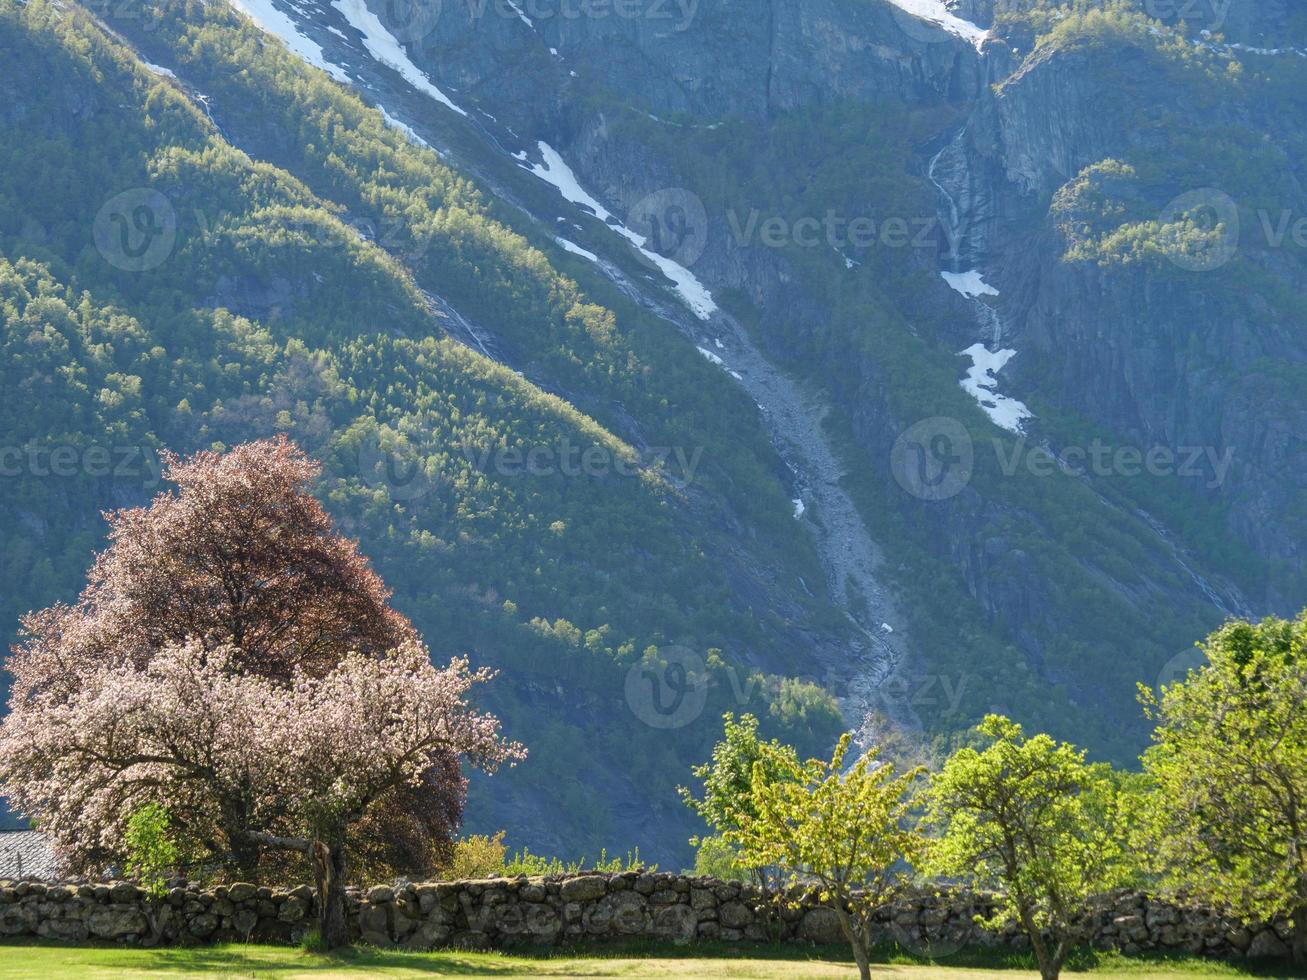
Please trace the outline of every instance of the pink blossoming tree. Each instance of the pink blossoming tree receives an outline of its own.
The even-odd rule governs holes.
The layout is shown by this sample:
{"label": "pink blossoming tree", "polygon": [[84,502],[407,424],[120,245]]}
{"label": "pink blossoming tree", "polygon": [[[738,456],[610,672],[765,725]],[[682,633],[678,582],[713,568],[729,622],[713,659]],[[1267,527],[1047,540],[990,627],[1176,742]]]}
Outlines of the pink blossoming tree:
{"label": "pink blossoming tree", "polygon": [[[306,491],[315,469],[283,439],[172,464],[182,492],[159,497],[149,510],[112,514],[113,538],[78,606],[28,616],[26,640],[14,649],[11,713],[0,726],[0,789],[50,834],[68,865],[89,870],[122,860],[127,822],[143,805],[162,804],[185,845],[249,871],[258,854],[269,848],[303,853],[315,872],[322,939],[331,947],[348,943],[344,906],[347,844],[363,823],[384,814],[448,834],[457,824],[466,790],[460,759],[488,771],[524,756],[524,749],[501,738],[498,720],[469,706],[470,688],[492,676],[459,660],[437,669],[406,620],[386,607],[384,588],[350,543],[333,535],[328,520]],[[140,549],[174,548],[158,562],[173,572],[171,593]],[[205,525],[205,516],[246,524],[221,530]]]}

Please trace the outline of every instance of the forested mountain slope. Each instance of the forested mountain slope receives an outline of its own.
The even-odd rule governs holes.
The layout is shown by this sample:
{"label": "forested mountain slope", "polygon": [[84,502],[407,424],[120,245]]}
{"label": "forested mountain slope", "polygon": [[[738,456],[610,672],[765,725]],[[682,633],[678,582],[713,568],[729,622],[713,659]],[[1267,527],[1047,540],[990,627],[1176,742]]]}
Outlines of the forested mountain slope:
{"label": "forested mountain slope", "polygon": [[[247,45],[249,91],[264,96],[260,118],[283,133],[295,125],[299,177],[234,148],[174,80],[149,69],[78,9],[35,3],[3,7],[4,104],[2,265],[6,455],[4,618],[74,595],[102,531],[99,509],[141,502],[159,489],[156,449],[186,451],[285,430],[328,465],[321,492],[335,516],[361,543],[440,654],[468,651],[508,672],[497,694],[537,751],[519,776],[492,784],[500,798],[474,797],[473,820],[492,828],[520,809],[541,832],[525,842],[578,851],[622,842],[617,800],[659,801],[676,816],[650,846],[679,849],[687,832],[674,802],[675,781],[712,736],[711,717],[745,704],[815,745],[831,739],[839,724],[830,698],[815,687],[750,677],[784,664],[812,677],[823,670],[810,651],[837,644],[843,628],[835,612],[793,584],[815,561],[747,402],[706,382],[714,369],[676,337],[628,337],[613,311],[591,303],[528,242],[497,223],[474,189],[348,94],[229,19],[226,50]],[[623,697],[627,672],[652,648],[685,647],[711,677],[703,727],[666,733],[647,726]],[[451,321],[422,285],[465,299],[521,351],[531,374],[592,408],[592,415],[444,334]],[[402,210],[424,242],[406,268],[360,231],[385,225],[387,208]],[[742,526],[772,533],[729,534]]]}
{"label": "forested mountain slope", "polygon": [[[579,9],[565,0],[147,2],[105,6],[0,0],[0,240],[6,427],[3,618],[73,595],[101,531],[98,509],[141,501],[157,489],[156,448],[187,450],[285,431],[327,464],[321,494],[437,651],[503,666],[498,708],[532,761],[471,796],[473,825],[568,854],[638,842],[653,859],[682,860],[689,825],[671,790],[711,742],[722,710],[755,710],[786,736],[816,746],[878,712],[924,739],[945,738],[994,709],[1120,760],[1134,757],[1145,734],[1133,695],[1227,614],[1292,613],[1304,597],[1303,334],[1307,23],[1291,4],[1203,5],[1208,19],[1158,20],[1143,0],[917,3],[882,0],[707,0]],[[677,671],[659,673],[667,659],[692,666],[690,722],[645,710]]]}

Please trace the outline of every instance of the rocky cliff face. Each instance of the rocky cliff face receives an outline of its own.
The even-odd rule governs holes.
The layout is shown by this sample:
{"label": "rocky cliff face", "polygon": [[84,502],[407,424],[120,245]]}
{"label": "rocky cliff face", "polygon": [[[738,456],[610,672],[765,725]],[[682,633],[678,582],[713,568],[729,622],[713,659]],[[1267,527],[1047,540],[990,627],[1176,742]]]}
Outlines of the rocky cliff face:
{"label": "rocky cliff face", "polygon": [[[1085,170],[1119,158],[1133,163],[1136,176],[1113,183],[1102,241],[1164,225],[1172,200],[1200,188],[1236,184],[1241,146],[1252,146],[1282,192],[1276,210],[1301,210],[1295,136],[1279,139],[1262,97],[1298,72],[1296,54],[1255,55],[1240,48],[1274,35],[1292,43],[1301,21],[1285,4],[1213,4],[1206,21],[1141,2],[1150,26],[1100,21],[1035,46],[1046,27],[1026,18],[1033,5],[959,0],[920,20],[890,1],[757,3],[681,6],[679,22],[653,16],[568,18],[548,2],[493,16],[446,8],[414,49],[423,68],[474,96],[524,143],[543,138],[563,154],[582,183],[619,216],[671,187],[706,203],[692,270],[706,285],[743,302],[752,337],[772,364],[805,377],[833,423],[853,439],[844,464],[885,500],[900,533],[951,572],[992,637],[1021,651],[1015,668],[1063,689],[1074,702],[1132,714],[1125,685],[1104,685],[1104,659],[1147,679],[1175,652],[1225,615],[1288,611],[1299,601],[1303,572],[1298,402],[1284,371],[1302,365],[1305,353],[1290,313],[1304,283],[1296,255],[1246,242],[1233,265],[1260,278],[1257,288],[1176,266],[1076,259],[1062,204],[1082,194]],[[919,418],[971,416],[945,392],[964,372],[952,353],[976,343],[1017,352],[999,375],[1001,389],[1030,403],[1035,415],[1022,436],[969,427],[983,457],[964,490],[937,501],[902,492],[891,464],[896,443]],[[932,219],[926,248],[847,247],[843,238],[809,248],[765,247],[740,235],[740,198],[794,218],[868,208],[892,169],[917,189],[877,218]],[[1114,456],[1106,473],[1061,470],[1067,486],[1012,478],[986,450],[990,444],[1075,452],[1097,436],[1130,453],[1172,454],[1169,466],[1145,493]],[[863,143],[901,147],[901,155],[859,175],[833,177],[826,157],[848,151],[837,137],[849,120],[868,129]],[[1131,626],[1104,644],[1071,594],[1080,589]],[[998,296],[958,297],[937,274],[978,269]],[[758,152],[742,160],[709,134],[742,121],[740,140],[757,136]],[[939,661],[907,644],[906,672],[939,670]],[[1100,530],[1088,538],[1059,515],[1076,511]],[[901,608],[920,606],[900,565]],[[937,381],[908,383],[906,373],[930,363]],[[1204,145],[1220,140],[1231,147],[1204,160]],[[1093,659],[1069,652],[1083,643],[1099,648]],[[1152,614],[1160,605],[1175,613],[1164,627]]]}
{"label": "rocky cliff face", "polygon": [[916,101],[967,98],[976,93],[975,50],[884,2],[860,3],[844,0],[803,0],[797,3],[755,0],[742,4],[718,0],[640,0],[632,5],[596,5],[588,16],[567,0],[536,0],[520,3],[447,0],[441,5],[419,5],[412,21],[425,29],[414,45],[421,60],[454,86],[484,98],[522,123],[547,121],[550,112],[582,109],[596,89],[608,89],[625,103],[659,115],[687,114],[715,119],[734,116],[764,120],[770,113],[845,98],[874,101],[889,93]]}
{"label": "rocky cliff face", "polygon": [[[1267,79],[1300,72],[1297,54],[1257,55],[1222,46],[1194,46],[1206,62],[1183,70],[1145,43],[1117,38],[1098,46],[1033,54],[1000,86],[993,100],[997,137],[987,153],[973,148],[969,157],[982,172],[1003,171],[995,192],[1004,216],[1035,233],[994,255],[1003,281],[1015,284],[1009,315],[1013,343],[1034,355],[1015,367],[1026,387],[1139,446],[1211,454],[1182,480],[1190,492],[1216,502],[1226,513],[1225,532],[1275,565],[1247,584],[1253,609],[1285,611],[1298,604],[1304,555],[1298,504],[1304,459],[1292,436],[1304,409],[1295,395],[1285,397],[1270,365],[1286,369],[1307,363],[1307,350],[1293,311],[1307,284],[1301,247],[1283,237],[1306,205],[1292,134],[1307,120],[1298,110],[1270,125],[1250,87],[1233,87],[1218,101],[1193,74],[1238,69]],[[1221,225],[1214,241],[1200,253],[1159,256],[1143,263],[1107,253],[1079,261],[1054,195],[1068,196],[1078,182],[1107,200],[1106,211],[1138,218],[1117,227],[1164,226],[1182,212]],[[1197,151],[1187,141],[1207,139],[1215,146],[1232,137],[1261,171],[1261,187],[1251,188],[1226,162],[1214,158],[1192,168]],[[1113,160],[1126,161],[1131,171],[1110,176],[1085,170]],[[1231,7],[1231,18],[1251,30],[1252,7]],[[1268,8],[1261,25],[1288,23]]]}

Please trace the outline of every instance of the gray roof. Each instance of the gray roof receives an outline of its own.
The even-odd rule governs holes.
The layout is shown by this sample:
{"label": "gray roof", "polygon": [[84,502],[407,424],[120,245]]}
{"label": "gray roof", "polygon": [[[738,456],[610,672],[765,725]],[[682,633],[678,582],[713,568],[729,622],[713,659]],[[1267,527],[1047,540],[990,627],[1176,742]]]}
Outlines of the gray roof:
{"label": "gray roof", "polygon": [[0,831],[0,879],[36,879],[51,880],[57,878],[57,867],[55,857],[45,835],[35,831]]}

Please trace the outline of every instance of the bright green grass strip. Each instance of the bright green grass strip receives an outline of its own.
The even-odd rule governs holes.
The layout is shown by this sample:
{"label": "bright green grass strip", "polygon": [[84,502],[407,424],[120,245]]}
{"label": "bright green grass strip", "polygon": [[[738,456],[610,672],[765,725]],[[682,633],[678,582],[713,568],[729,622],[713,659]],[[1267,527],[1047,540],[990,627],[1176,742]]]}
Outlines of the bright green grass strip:
{"label": "bright green grass strip", "polygon": [[[626,946],[596,952],[542,951],[523,954],[480,953],[451,951],[427,953],[383,951],[361,948],[333,956],[314,955],[289,947],[232,944],[211,947],[149,950],[22,942],[0,945],[0,977],[42,980],[58,977],[267,977],[282,980],[386,977],[417,978],[432,976],[650,978],[661,980],[763,980],[850,980],[858,974],[843,951],[699,946],[690,949]],[[963,954],[936,964],[912,959],[902,954],[885,954],[873,968],[879,976],[909,980],[979,980],[986,977],[1018,980],[1037,976],[1027,957],[998,954]],[[1189,977],[1304,976],[1281,968],[1252,970],[1228,964],[1186,959],[1145,959],[1086,954],[1069,967],[1067,974],[1173,980]]]}

